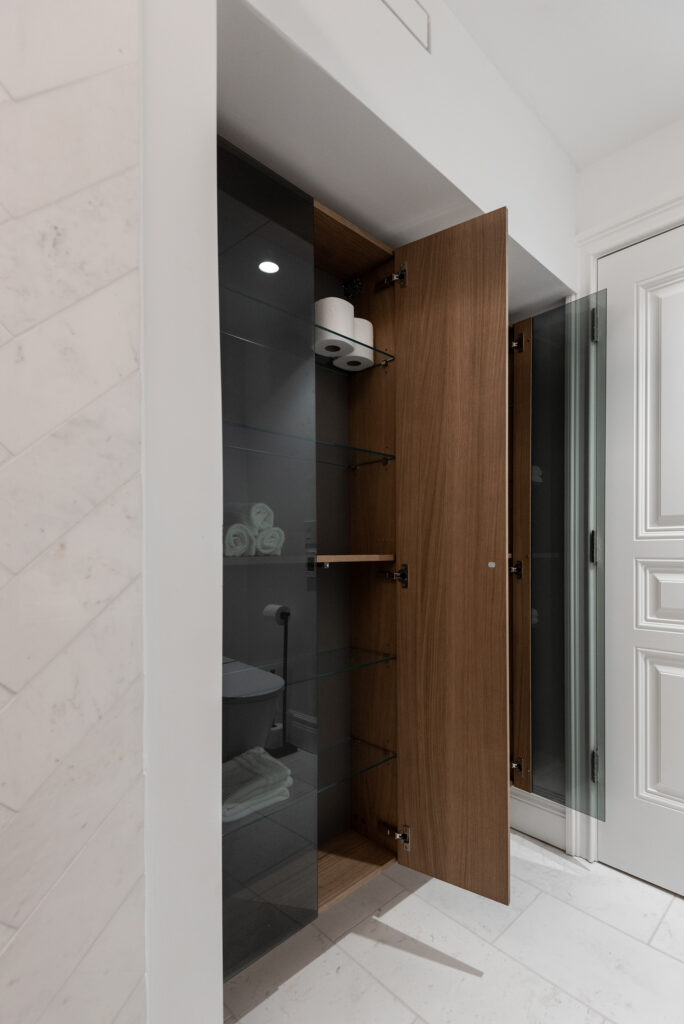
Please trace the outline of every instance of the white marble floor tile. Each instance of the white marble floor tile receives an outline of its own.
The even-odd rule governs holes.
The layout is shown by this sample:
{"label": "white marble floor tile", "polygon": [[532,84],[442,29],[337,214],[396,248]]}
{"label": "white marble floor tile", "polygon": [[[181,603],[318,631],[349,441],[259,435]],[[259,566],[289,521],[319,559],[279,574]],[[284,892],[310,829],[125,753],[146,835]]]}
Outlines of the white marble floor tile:
{"label": "white marble floor tile", "polygon": [[383,875],[393,880],[404,889],[411,892],[416,891],[431,880],[431,876],[415,871],[405,866],[395,862],[383,870]]}
{"label": "white marble floor tile", "polygon": [[518,961],[595,1008],[601,1015],[624,1024],[682,1024],[684,1009],[684,971],[677,961],[612,927],[546,894],[541,894],[533,903],[496,942],[497,947],[506,951]]}
{"label": "white marble floor tile", "polygon": [[661,918],[671,898],[667,893],[643,882],[598,863],[591,864],[586,861],[571,857],[535,840],[513,833],[511,837],[511,871],[512,875],[581,910],[643,941],[648,941]]}
{"label": "white marble floor tile", "polygon": [[414,892],[398,898],[379,914],[355,926],[337,945],[346,952],[430,1024],[453,1024],[457,1021],[480,1024],[504,1021],[508,1024],[600,1024],[602,1016],[514,961],[458,923],[425,902]]}
{"label": "white marble floor tile", "polygon": [[415,1014],[395,998],[337,946],[332,945],[314,926],[309,926],[224,985],[224,1003],[236,1018],[244,1024],[349,1024],[413,1024]]}
{"label": "white marble floor tile", "polygon": [[0,321],[15,336],[117,279],[137,267],[139,235],[139,182],[137,171],[127,171],[23,217],[6,221],[0,229]]}
{"label": "white marble floor tile", "polygon": [[684,899],[675,896],[672,903],[668,909],[651,942],[652,946],[679,959],[684,961]]}
{"label": "white marble floor tile", "polygon": [[534,899],[540,890],[516,878],[511,878],[510,897],[511,903],[507,906],[436,879],[431,879],[417,890],[416,894],[423,900],[486,940],[492,942],[503,932]]}
{"label": "white marble floor tile", "polygon": [[[69,0],[69,4],[57,3],[53,0],[4,0],[0,5],[0,62],[4,86],[15,99],[129,63],[138,57],[139,9],[137,0]],[[65,16],[73,30],[65,31]]]}
{"label": "white marble floor tile", "polygon": [[[134,166],[138,158],[138,70],[136,64],[127,66],[37,95],[20,103],[0,104],[0,150],[4,155],[0,168],[0,202],[16,218]],[[47,165],[51,173],[44,173]]]}
{"label": "white marble floor tile", "polygon": [[330,940],[335,941],[361,921],[379,911],[388,903],[402,893],[403,889],[383,872],[317,917],[315,924]]}
{"label": "white marble floor tile", "polygon": [[0,348],[0,441],[16,454],[51,431],[133,372],[138,367],[139,303],[138,274],[132,272],[8,342]]}

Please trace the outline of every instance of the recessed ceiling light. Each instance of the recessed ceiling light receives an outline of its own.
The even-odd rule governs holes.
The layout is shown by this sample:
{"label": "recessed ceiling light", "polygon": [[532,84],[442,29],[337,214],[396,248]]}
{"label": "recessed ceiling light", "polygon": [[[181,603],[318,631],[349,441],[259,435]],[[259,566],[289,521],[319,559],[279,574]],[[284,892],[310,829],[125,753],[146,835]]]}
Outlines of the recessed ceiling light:
{"label": "recessed ceiling light", "polygon": [[274,262],[266,260],[260,263],[259,266],[259,270],[267,274],[273,274],[279,272],[279,265]]}

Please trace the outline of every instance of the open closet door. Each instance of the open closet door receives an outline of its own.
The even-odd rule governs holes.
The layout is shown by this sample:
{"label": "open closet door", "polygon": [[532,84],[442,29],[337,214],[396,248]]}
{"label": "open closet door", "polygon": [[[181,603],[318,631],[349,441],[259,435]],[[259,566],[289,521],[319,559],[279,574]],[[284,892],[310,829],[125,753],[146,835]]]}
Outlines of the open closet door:
{"label": "open closet door", "polygon": [[398,745],[397,750],[399,828],[410,827],[410,844],[399,844],[398,861],[412,868],[502,902],[509,902],[509,807],[507,461],[507,211],[501,209],[407,245],[396,251],[396,270],[407,264],[407,286],[395,287],[397,415],[397,562],[408,564],[409,584],[397,594]]}

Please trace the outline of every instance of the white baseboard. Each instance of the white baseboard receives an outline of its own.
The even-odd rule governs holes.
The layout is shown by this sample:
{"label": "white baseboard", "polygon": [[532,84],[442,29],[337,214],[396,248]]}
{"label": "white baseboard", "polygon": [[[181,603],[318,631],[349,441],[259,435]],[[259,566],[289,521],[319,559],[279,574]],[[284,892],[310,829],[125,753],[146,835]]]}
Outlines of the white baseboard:
{"label": "white baseboard", "polygon": [[511,828],[563,850],[566,850],[566,808],[552,801],[512,786],[510,792],[510,822]]}

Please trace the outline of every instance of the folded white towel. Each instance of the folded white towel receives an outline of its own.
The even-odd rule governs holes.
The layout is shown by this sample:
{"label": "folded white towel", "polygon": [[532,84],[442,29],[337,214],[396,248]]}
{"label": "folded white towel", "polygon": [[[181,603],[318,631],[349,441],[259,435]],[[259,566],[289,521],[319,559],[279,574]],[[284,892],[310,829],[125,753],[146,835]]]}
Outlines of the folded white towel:
{"label": "folded white towel", "polygon": [[224,513],[225,518],[241,523],[256,531],[262,530],[274,526],[274,514],[270,507],[263,503],[257,502],[255,503],[230,503],[225,506]]}
{"label": "folded white towel", "polygon": [[255,543],[256,553],[260,555],[280,555],[285,539],[284,531],[279,527],[272,526],[272,527],[261,530],[256,534]]}
{"label": "folded white towel", "polygon": [[271,803],[287,799],[292,782],[292,775],[290,769],[280,761],[276,760],[261,747],[256,747],[237,756],[223,765],[223,821],[235,820]]}
{"label": "folded white towel", "polygon": [[290,779],[287,786],[279,787],[259,796],[240,804],[228,802],[224,803],[222,817],[224,822],[234,821],[275,804],[289,799],[292,779]]}
{"label": "folded white towel", "polygon": [[255,554],[255,532],[242,523],[235,523],[227,528],[224,544],[224,552],[227,557],[231,557],[250,556]]}

